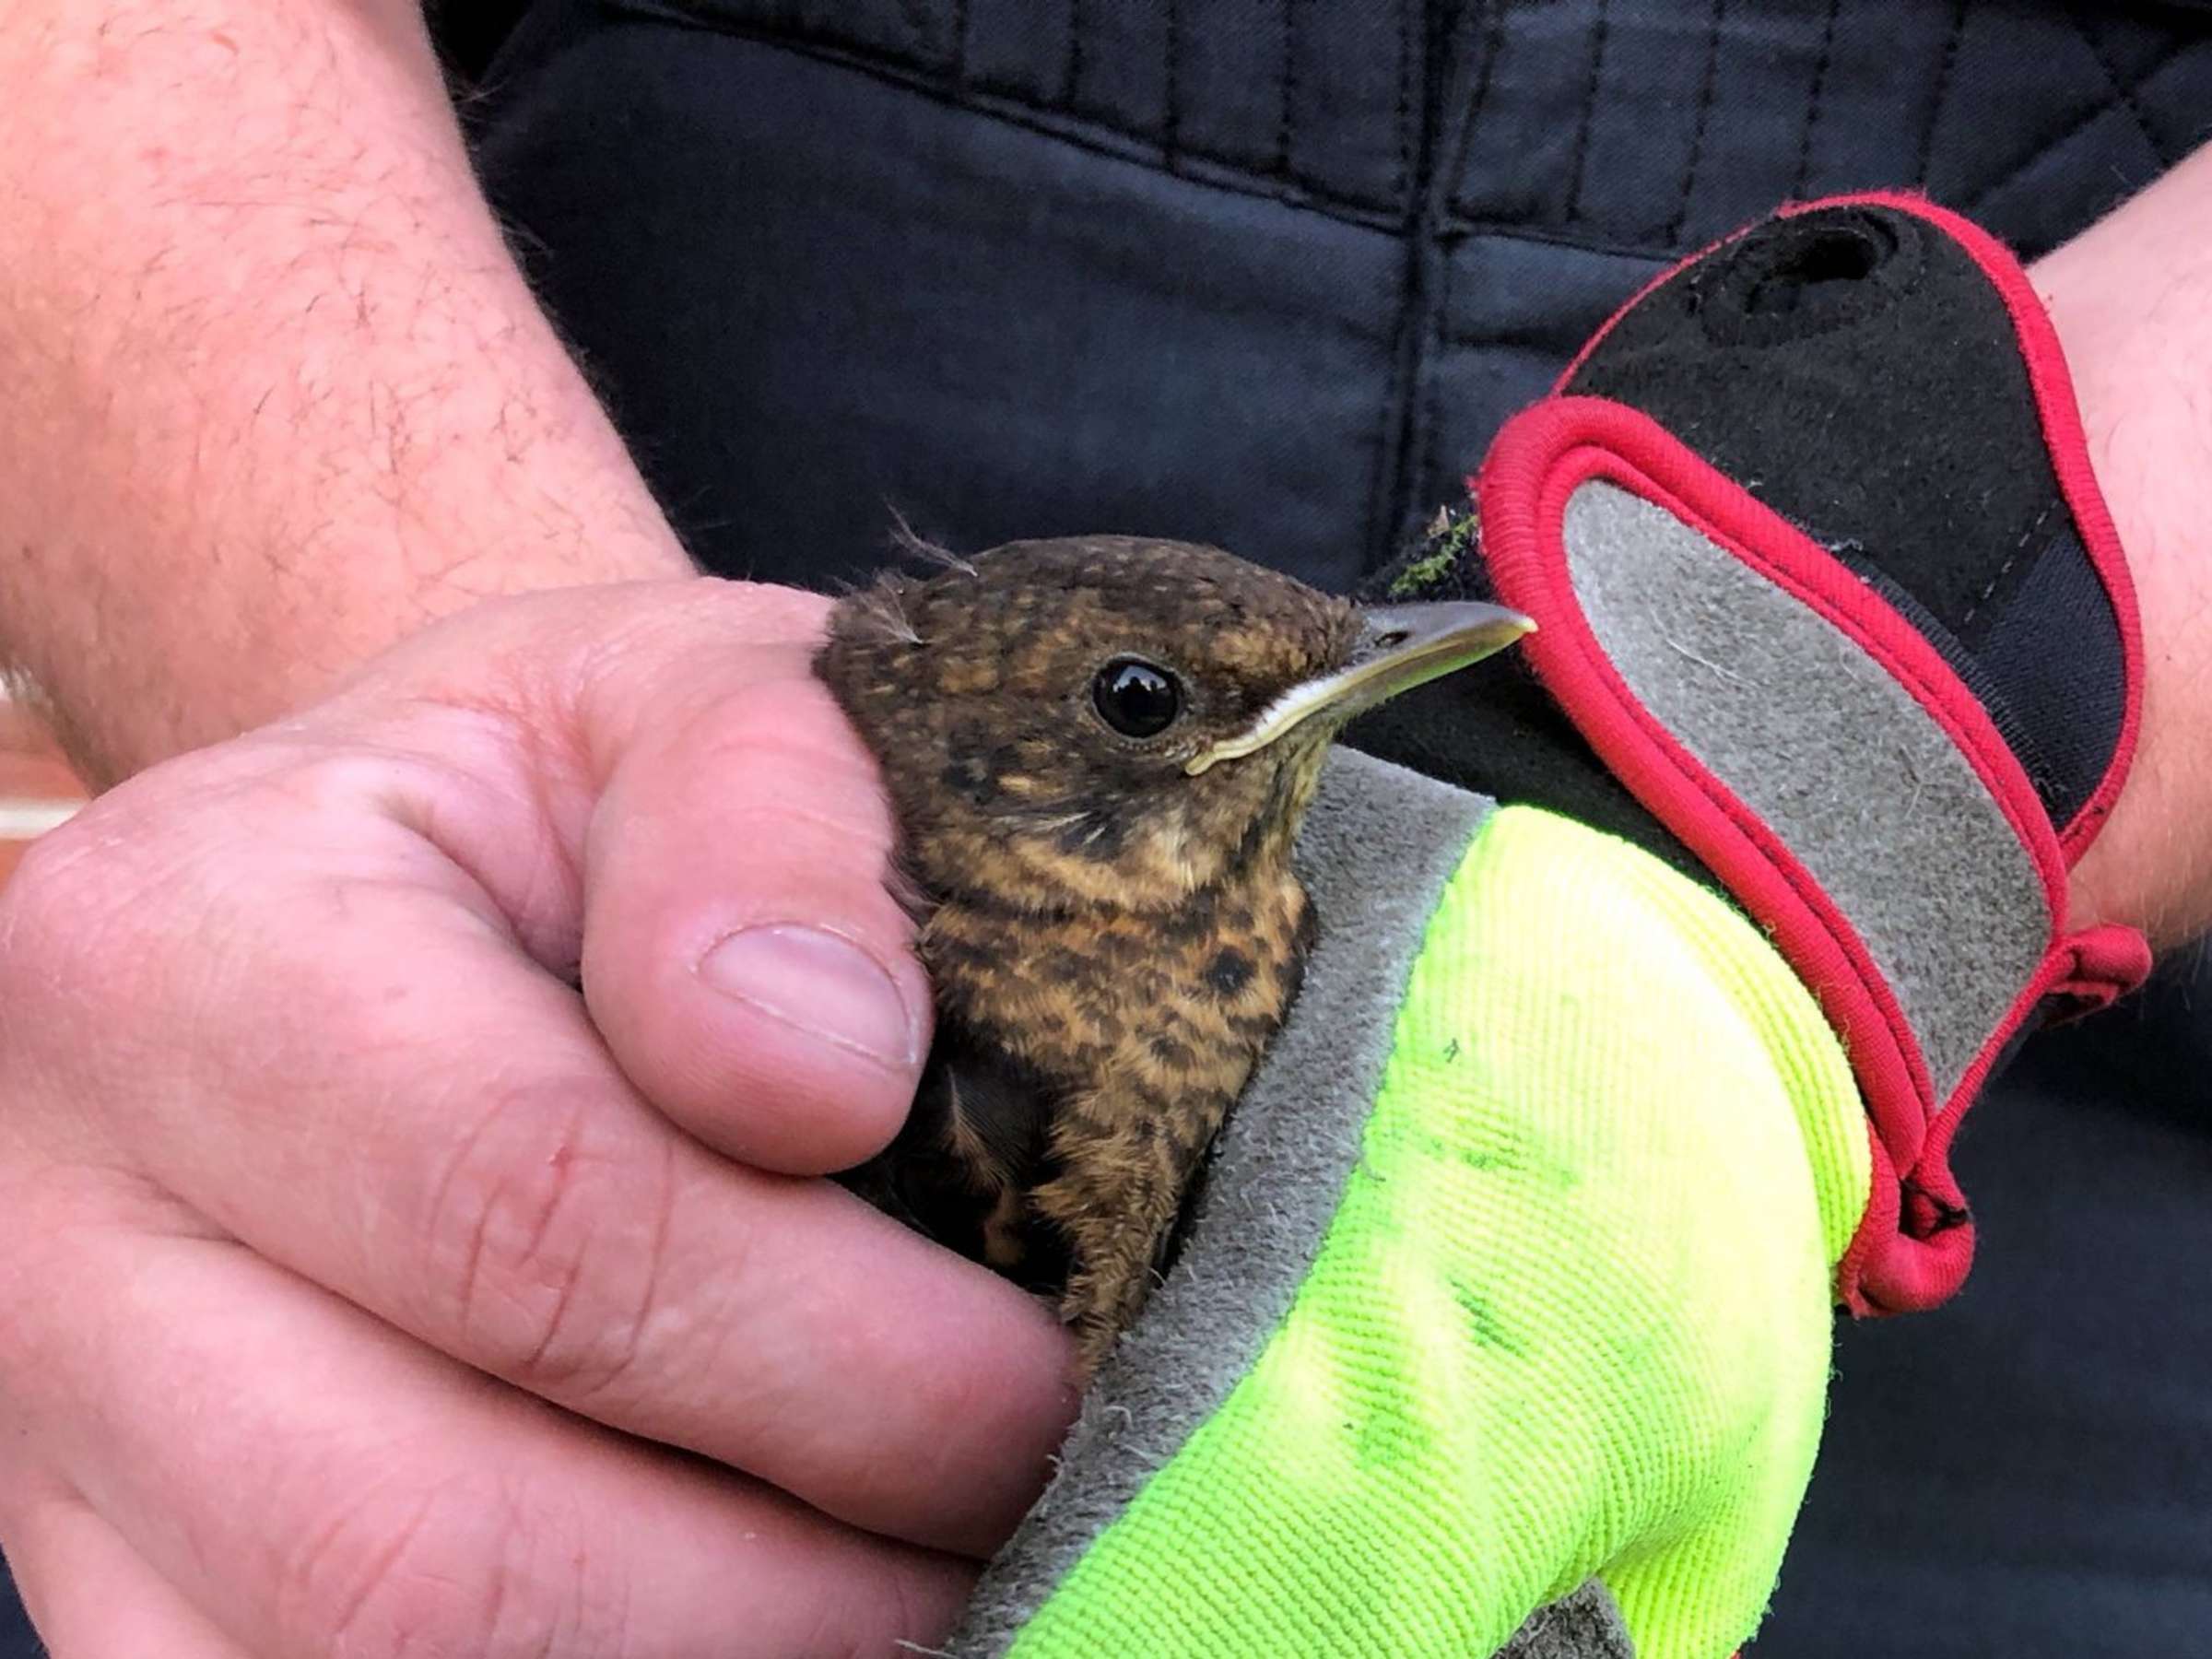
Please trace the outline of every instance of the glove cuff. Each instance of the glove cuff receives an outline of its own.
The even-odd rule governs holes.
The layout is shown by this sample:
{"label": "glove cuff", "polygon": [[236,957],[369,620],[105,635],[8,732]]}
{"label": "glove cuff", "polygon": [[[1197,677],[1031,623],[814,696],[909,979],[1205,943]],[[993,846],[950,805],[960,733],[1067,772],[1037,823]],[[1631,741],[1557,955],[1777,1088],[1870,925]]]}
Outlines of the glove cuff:
{"label": "glove cuff", "polygon": [[1610,771],[1768,930],[1843,1038],[1868,1112],[1877,1180],[1867,1214],[1838,1270],[1839,1297],[1856,1312],[1924,1308],[1954,1290],[1971,1259],[1971,1224],[1947,1158],[1960,1116],[2001,1056],[2047,1003],[2101,1004],[2144,977],[2148,950],[2125,929],[2065,932],[2066,872],[2097,834],[2125,777],[2138,715],[2141,647],[2127,571],[2093,478],[2058,341],[2017,262],[1975,227],[1915,198],[1868,195],[1790,211],[1675,269],[1633,300],[1568,371],[1558,394],[1506,427],[1476,482],[1485,556],[1497,595],[1540,623],[1522,650],[1545,688]]}

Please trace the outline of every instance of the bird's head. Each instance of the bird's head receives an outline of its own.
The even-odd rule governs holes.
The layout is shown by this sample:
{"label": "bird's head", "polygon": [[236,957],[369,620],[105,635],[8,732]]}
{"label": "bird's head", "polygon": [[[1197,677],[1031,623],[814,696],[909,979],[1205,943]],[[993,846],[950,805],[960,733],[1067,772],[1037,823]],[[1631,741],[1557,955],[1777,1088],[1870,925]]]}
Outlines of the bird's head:
{"label": "bird's head", "polygon": [[1527,631],[1527,619],[1494,606],[1459,602],[1365,609],[1213,548],[1125,536],[1016,542],[965,561],[945,558],[928,577],[889,575],[840,602],[816,667],[881,765],[902,832],[904,864],[931,896],[967,891],[1030,911],[1101,901],[1141,911],[1169,911],[1250,859],[1287,855],[1329,742],[1351,716],[1400,691],[1489,654]]}

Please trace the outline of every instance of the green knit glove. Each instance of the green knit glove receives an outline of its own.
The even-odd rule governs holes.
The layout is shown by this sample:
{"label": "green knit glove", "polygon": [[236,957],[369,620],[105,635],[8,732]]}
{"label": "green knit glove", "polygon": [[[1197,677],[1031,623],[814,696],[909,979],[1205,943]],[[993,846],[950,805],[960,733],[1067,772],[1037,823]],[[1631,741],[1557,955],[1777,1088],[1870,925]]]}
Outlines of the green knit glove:
{"label": "green knit glove", "polygon": [[1384,763],[1338,753],[1300,843],[1323,928],[1300,1002],[1223,1135],[1186,1249],[1096,1383],[1052,1488],[984,1581],[953,1652],[1022,1656],[1337,1654],[1627,1653],[1721,1659],[1754,1630],[1811,1469],[1824,1405],[1833,1271],[1868,1199],[1869,1141],[1848,1064],[1819,1009],[1762,935],[1720,898],[1633,846],[1546,812],[1489,804]]}

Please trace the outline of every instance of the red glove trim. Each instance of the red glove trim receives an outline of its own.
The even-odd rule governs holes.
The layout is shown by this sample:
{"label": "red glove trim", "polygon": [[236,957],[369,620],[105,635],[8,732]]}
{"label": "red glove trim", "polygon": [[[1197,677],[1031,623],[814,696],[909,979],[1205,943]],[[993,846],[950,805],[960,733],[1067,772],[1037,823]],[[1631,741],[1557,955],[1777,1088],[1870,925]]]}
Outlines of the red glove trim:
{"label": "red glove trim", "polygon": [[[1529,612],[1541,627],[1523,646],[1536,675],[1614,772],[1765,925],[1843,1038],[1869,1112],[1876,1179],[1869,1210],[1839,1270],[1839,1297],[1856,1312],[1932,1306],[1955,1289],[1971,1262],[1971,1233],[1947,1155],[1957,1123],[2011,1035],[2053,989],[2101,994],[2141,977],[2148,958],[2108,931],[2072,940],[2062,935],[2068,857],[2030,781],[1985,711],[1929,641],[1837,559],[1641,413],[1599,398],[1552,397],[1507,425],[1476,483],[1487,557],[1501,600]],[[2050,914],[2051,940],[2042,962],[1946,1101],[1937,1101],[1913,1031],[1855,927],[1770,826],[1683,746],[1634,695],[1591,630],[1571,582],[1561,528],[1569,496],[1590,478],[1602,477],[1665,509],[1842,630],[1903,686],[1966,758],[2033,863]]]}
{"label": "red glove trim", "polygon": [[[2023,268],[2008,249],[1977,224],[1915,192],[1871,191],[1784,205],[1779,218],[1851,206],[1878,206],[1916,217],[1936,227],[1964,249],[1996,289],[2011,318],[2053,469],[2089,559],[2111,594],[2121,638],[2128,695],[2121,732],[2104,777],[2060,835],[2068,867],[2077,860],[2112,810],[2127,775],[2139,735],[2143,653],[2139,611],[2131,577],[2111,513],[2094,477],[2071,375],[2054,326]],[[1719,239],[1660,273],[1637,290],[1581,348],[1552,386],[1554,395],[1560,394],[1622,317],[1684,269],[1759,228],[1756,223]]]}

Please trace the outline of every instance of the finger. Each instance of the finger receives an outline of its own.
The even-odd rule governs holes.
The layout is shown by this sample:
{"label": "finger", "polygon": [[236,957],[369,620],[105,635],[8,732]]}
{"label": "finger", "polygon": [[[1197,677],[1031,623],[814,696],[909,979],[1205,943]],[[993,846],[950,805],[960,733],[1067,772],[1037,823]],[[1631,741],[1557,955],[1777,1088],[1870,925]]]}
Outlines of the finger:
{"label": "finger", "polygon": [[7,1559],[27,1610],[52,1659],[239,1659],[250,1658],[132,1549],[111,1526],[78,1499],[59,1497],[31,1504],[18,1504],[6,1530]]}
{"label": "finger", "polygon": [[747,676],[684,724],[631,746],[617,764],[594,819],[586,869],[582,977],[592,1015],[624,1069],[655,1104],[708,1143],[755,1166],[807,1174],[851,1167],[882,1147],[904,1120],[928,1041],[930,989],[912,953],[912,924],[885,888],[890,823],[872,764],[796,646],[766,662],[756,653]]}
{"label": "finger", "polygon": [[[223,1241],[78,1228],[68,1250],[45,1253],[39,1289],[13,1310],[24,1363],[15,1379],[24,1418],[61,1473],[140,1556],[248,1653],[273,1654],[415,1652],[554,1659],[706,1653],[780,1656],[886,1652],[898,1641],[932,1641],[957,1614],[972,1571],[947,1559],[850,1531],[743,1478],[594,1428],[441,1359],[342,1303]],[[89,1324],[81,1309],[115,1306],[119,1287],[157,1318]]]}
{"label": "finger", "polygon": [[[25,1072],[51,1071],[76,1122],[89,1115],[140,1168],[232,1236],[453,1357],[604,1423],[744,1469],[852,1524],[945,1548],[987,1553],[1032,1500],[1071,1407],[1065,1337],[1031,1299],[822,1183],[768,1175],[718,1159],[645,1104],[607,1056],[579,1000],[463,899],[466,883],[414,833],[348,797],[405,792],[391,773],[347,759],[332,778],[293,768],[276,803],[207,791],[203,805],[98,862],[96,894],[34,865],[5,898],[12,941],[59,984],[109,986],[131,1013],[77,1031],[78,1008],[29,982],[0,982],[0,1035]],[[154,906],[142,883],[159,888],[167,943],[110,931]],[[60,833],[107,839],[105,804]],[[239,994],[239,963],[282,997]],[[241,846],[257,880],[237,878]]]}

